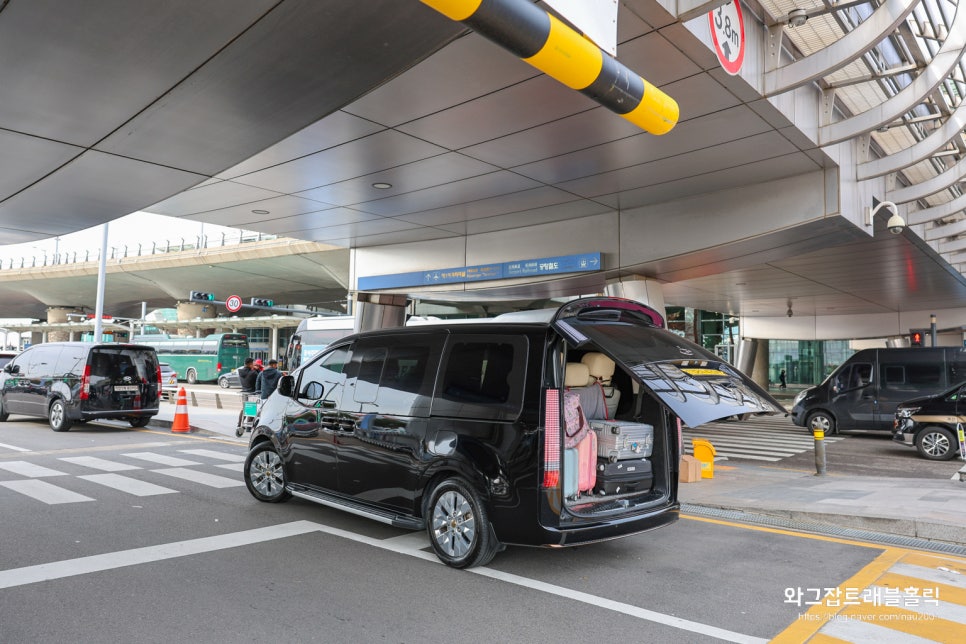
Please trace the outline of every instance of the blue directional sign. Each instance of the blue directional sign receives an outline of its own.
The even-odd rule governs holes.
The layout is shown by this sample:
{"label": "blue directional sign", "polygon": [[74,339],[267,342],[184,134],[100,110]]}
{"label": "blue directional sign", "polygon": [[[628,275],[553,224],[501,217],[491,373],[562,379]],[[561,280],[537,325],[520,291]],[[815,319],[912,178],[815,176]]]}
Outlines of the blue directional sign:
{"label": "blue directional sign", "polygon": [[359,277],[358,289],[365,291],[389,289],[416,286],[427,286],[460,283],[466,283],[579,272],[598,271],[601,267],[601,256],[599,252],[591,253],[519,260],[507,262],[374,276]]}

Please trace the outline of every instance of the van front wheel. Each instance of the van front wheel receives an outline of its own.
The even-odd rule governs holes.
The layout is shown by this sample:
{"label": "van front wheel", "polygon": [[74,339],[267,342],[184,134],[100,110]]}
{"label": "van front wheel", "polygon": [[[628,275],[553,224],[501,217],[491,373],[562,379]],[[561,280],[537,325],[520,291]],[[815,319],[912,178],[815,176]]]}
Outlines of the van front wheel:
{"label": "van front wheel", "polygon": [[63,400],[58,399],[53,401],[50,406],[48,414],[49,424],[53,431],[60,432],[68,431],[73,423],[68,418],[66,406]]}
{"label": "van front wheel", "polygon": [[829,413],[822,411],[812,413],[809,417],[807,424],[808,430],[814,433],[817,430],[822,430],[826,436],[837,433],[837,431],[834,418]]}
{"label": "van front wheel", "polygon": [[466,568],[488,564],[499,549],[499,545],[489,523],[486,512],[475,491],[464,481],[453,478],[445,480],[432,490],[426,515],[427,529],[433,549],[440,560],[453,568]]}
{"label": "van front wheel", "polygon": [[951,431],[943,427],[936,426],[924,428],[917,436],[915,442],[917,450],[921,456],[931,460],[951,460],[956,452],[954,436]]}

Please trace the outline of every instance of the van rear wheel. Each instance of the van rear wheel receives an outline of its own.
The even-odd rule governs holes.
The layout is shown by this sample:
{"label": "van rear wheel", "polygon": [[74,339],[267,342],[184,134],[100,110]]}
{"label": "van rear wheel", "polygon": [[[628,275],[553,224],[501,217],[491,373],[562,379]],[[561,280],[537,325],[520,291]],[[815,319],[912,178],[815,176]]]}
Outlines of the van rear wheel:
{"label": "van rear wheel", "polygon": [[151,419],[151,416],[142,416],[140,417],[130,417],[127,419],[130,425],[135,428],[144,427],[148,425]]}
{"label": "van rear wheel", "polygon": [[834,418],[826,412],[822,411],[818,411],[811,414],[808,419],[807,426],[810,431],[814,433],[817,430],[822,430],[825,435],[831,435],[837,433],[837,430]]}
{"label": "van rear wheel", "polygon": [[474,490],[464,480],[452,478],[443,481],[432,490],[426,514],[427,529],[433,549],[441,561],[454,568],[466,568],[488,564],[499,550],[499,543],[496,539],[483,506]]}
{"label": "van rear wheel", "polygon": [[948,460],[952,459],[956,451],[954,436],[952,432],[944,427],[934,426],[930,426],[921,431],[916,437],[915,442],[917,450],[922,457],[932,460]]}
{"label": "van rear wheel", "polygon": [[72,424],[71,420],[68,418],[66,406],[63,400],[57,399],[52,402],[49,408],[48,414],[48,418],[50,426],[53,431],[60,432],[68,431]]}

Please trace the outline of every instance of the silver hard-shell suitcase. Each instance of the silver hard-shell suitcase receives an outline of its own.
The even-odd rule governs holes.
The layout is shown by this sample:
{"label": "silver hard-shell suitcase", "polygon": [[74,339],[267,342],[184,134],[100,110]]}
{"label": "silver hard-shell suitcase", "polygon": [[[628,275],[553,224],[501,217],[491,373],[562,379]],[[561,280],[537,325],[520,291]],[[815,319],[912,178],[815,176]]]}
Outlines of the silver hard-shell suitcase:
{"label": "silver hard-shell suitcase", "polygon": [[598,456],[614,462],[625,459],[647,457],[651,456],[653,446],[654,428],[649,424],[615,420],[590,420],[590,426],[597,433],[598,441]]}

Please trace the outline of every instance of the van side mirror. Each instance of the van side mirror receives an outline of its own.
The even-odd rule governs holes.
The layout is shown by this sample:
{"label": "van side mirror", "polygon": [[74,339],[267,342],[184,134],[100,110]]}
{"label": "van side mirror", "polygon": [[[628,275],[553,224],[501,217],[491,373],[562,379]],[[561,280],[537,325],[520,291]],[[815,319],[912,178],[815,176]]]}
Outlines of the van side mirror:
{"label": "van side mirror", "polygon": [[292,398],[294,394],[295,384],[294,376],[288,375],[283,375],[278,382],[277,389],[278,393],[285,397]]}
{"label": "van side mirror", "polygon": [[9,363],[3,367],[4,372],[11,374],[19,373],[19,365],[11,363]]}

